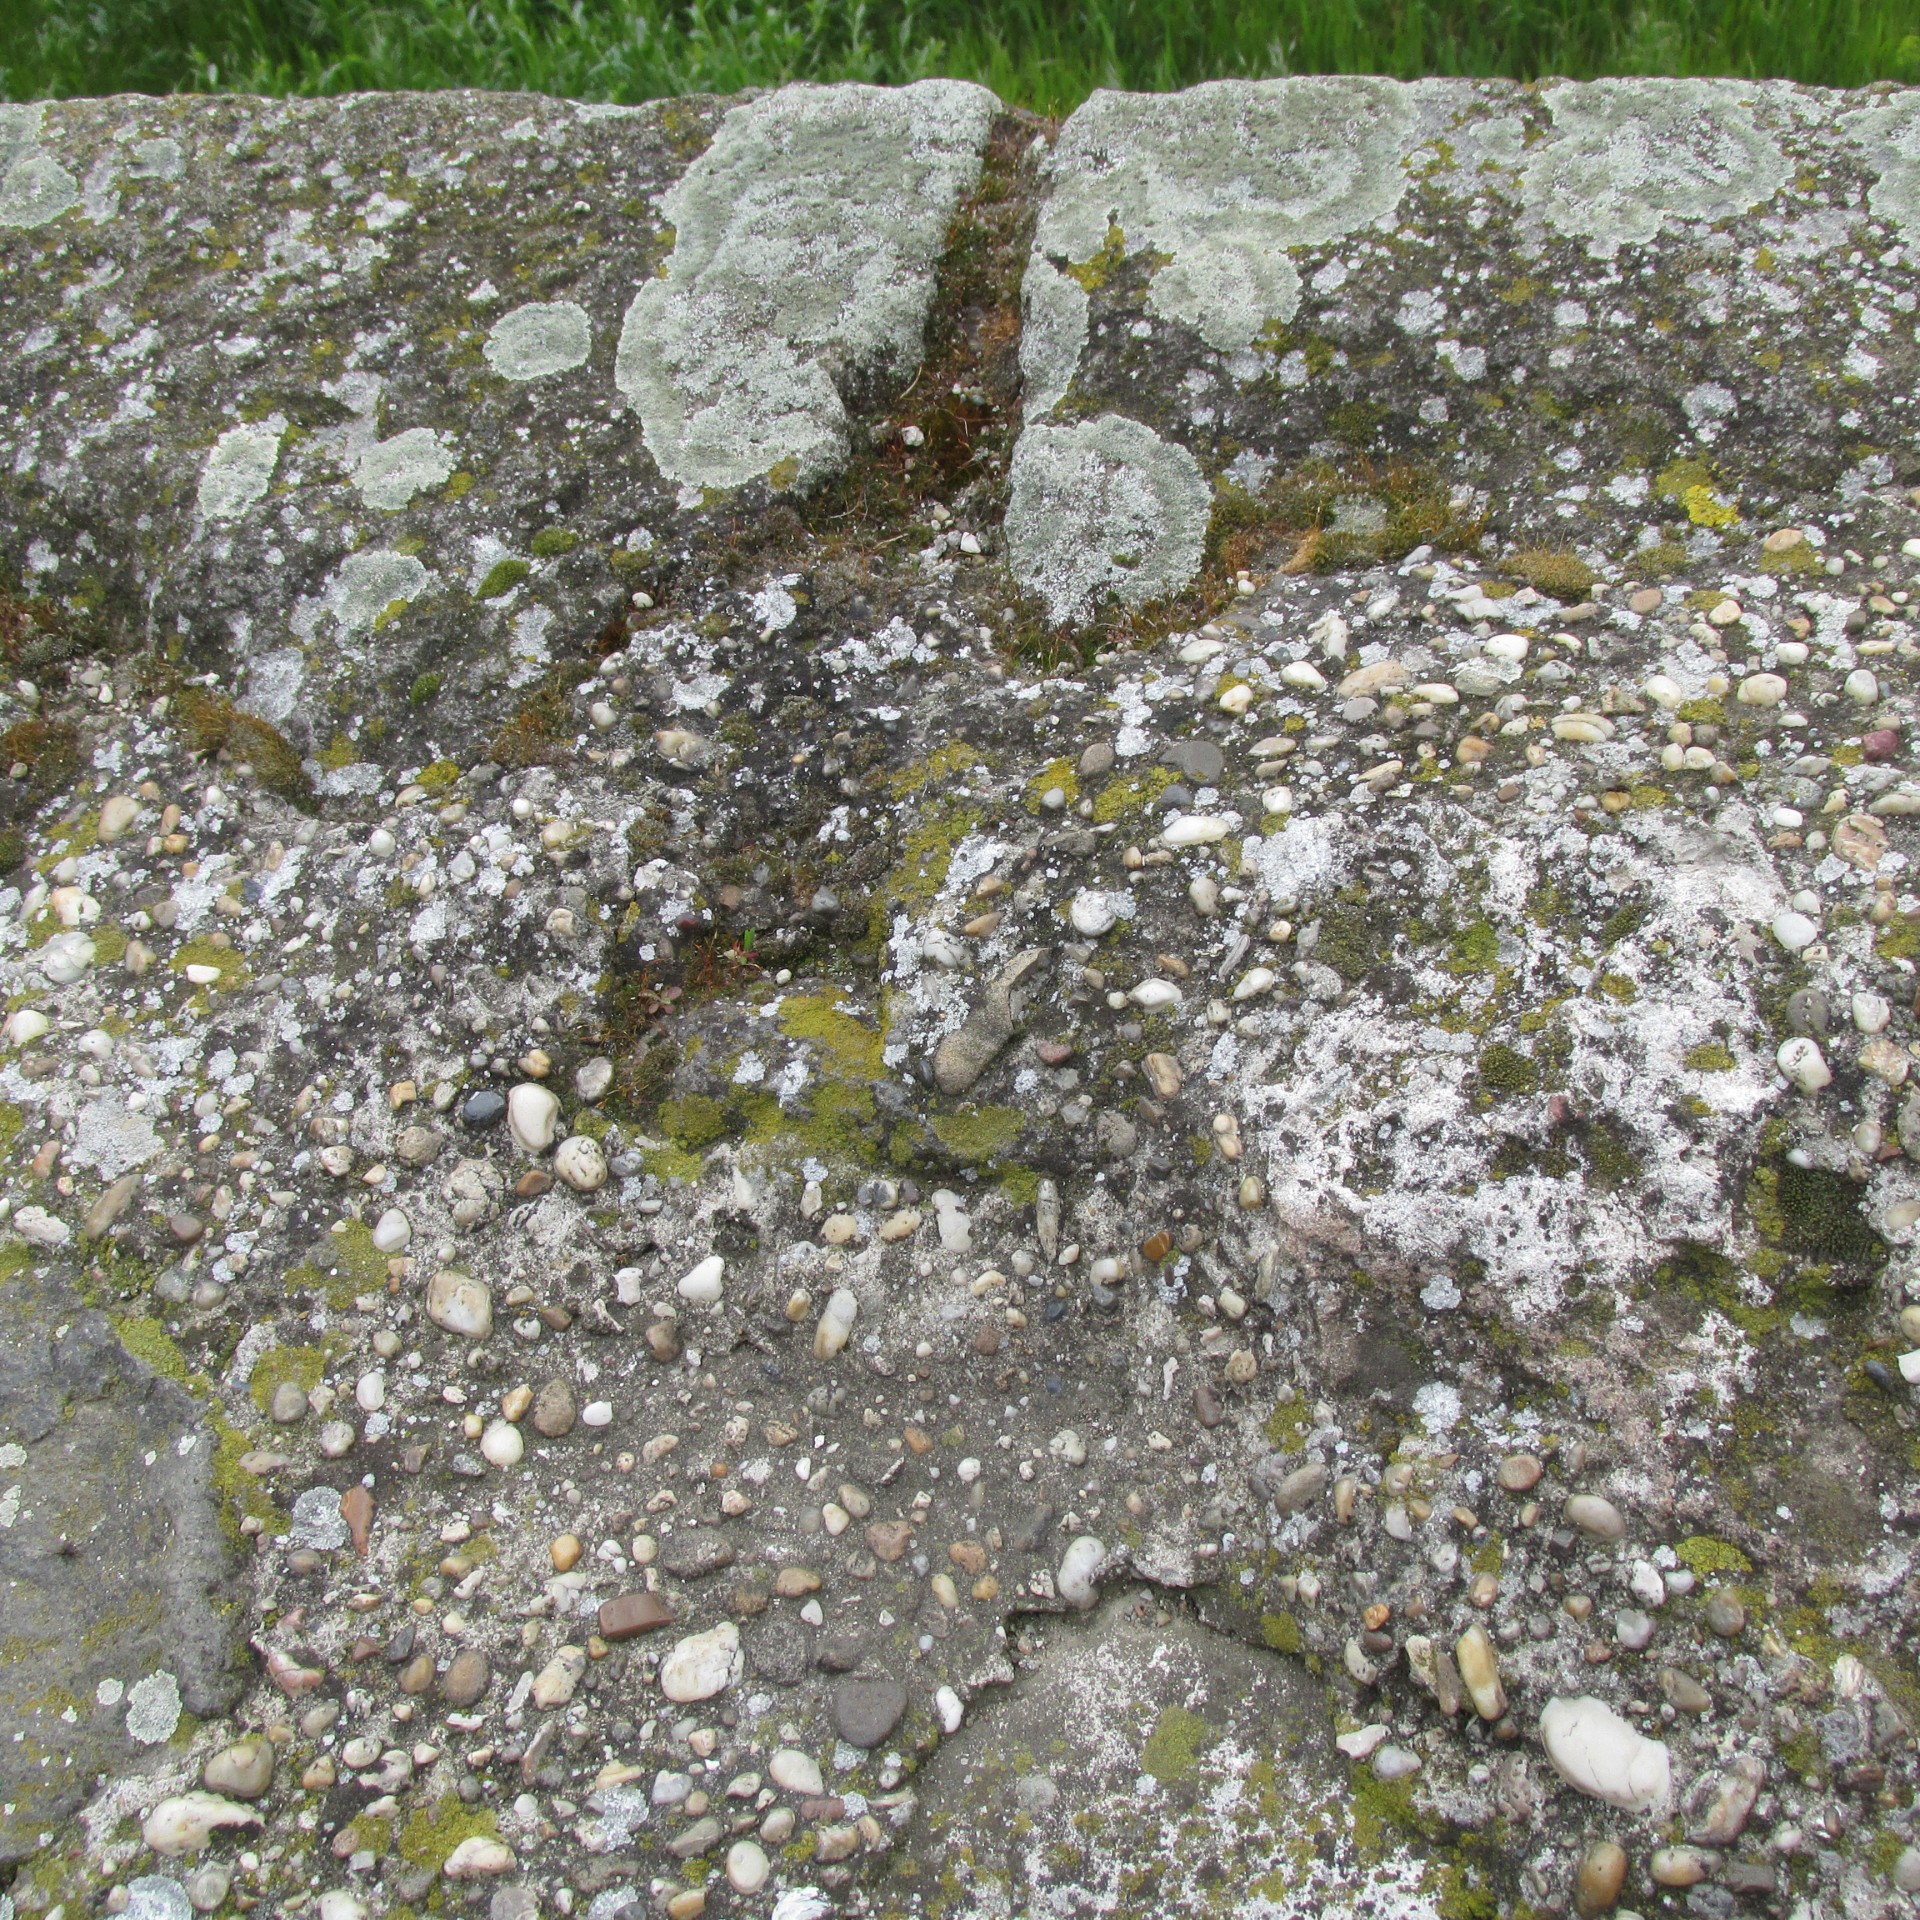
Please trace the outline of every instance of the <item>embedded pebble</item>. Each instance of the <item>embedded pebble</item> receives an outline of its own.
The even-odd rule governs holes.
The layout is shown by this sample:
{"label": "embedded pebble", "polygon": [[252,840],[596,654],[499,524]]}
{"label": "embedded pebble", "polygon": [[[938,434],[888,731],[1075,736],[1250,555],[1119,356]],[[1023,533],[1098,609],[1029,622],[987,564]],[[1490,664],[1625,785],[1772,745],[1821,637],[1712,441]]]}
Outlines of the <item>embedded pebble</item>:
{"label": "embedded pebble", "polygon": [[525,1153],[538,1156],[547,1152],[554,1144],[560,1117],[560,1103],[550,1089],[536,1082],[521,1082],[513,1087],[506,1100],[506,1116],[509,1130],[516,1144]]}
{"label": "embedded pebble", "polygon": [[705,1632],[687,1636],[673,1646],[660,1668],[660,1688],[669,1701],[684,1704],[706,1700],[724,1690],[740,1677],[742,1662],[739,1629],[729,1620]]}
{"label": "embedded pebble", "polygon": [[720,1255],[711,1255],[698,1263],[678,1280],[675,1290],[679,1297],[690,1305],[711,1307],[722,1299],[725,1262]]}
{"label": "embedded pebble", "polygon": [[1671,1795],[1671,1773],[1667,1747],[1644,1736],[1603,1701],[1591,1696],[1549,1699],[1540,1715],[1540,1734],[1548,1756],[1558,1773],[1579,1791],[1629,1812],[1638,1813],[1664,1808]]}

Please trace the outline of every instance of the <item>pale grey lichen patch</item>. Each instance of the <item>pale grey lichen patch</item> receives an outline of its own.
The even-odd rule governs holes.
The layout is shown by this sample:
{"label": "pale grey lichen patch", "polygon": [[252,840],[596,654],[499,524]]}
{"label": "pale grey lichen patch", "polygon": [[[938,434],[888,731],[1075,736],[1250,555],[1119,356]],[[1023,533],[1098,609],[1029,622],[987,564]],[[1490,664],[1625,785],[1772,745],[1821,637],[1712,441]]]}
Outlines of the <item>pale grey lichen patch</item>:
{"label": "pale grey lichen patch", "polygon": [[170,181],[180,178],[184,171],[184,150],[180,142],[172,138],[163,136],[137,140],[132,146],[129,174],[136,179]]}
{"label": "pale grey lichen patch", "polygon": [[1068,426],[1037,425],[1024,431],[1011,462],[1011,489],[1005,524],[1009,564],[1020,587],[1041,597],[1056,623],[1083,618],[1105,597],[1133,607],[1184,589],[1199,570],[1210,509],[1210,492],[1193,455],[1140,422],[1108,414]]}
{"label": "pale grey lichen patch", "polygon": [[1562,234],[1584,238],[1596,258],[1610,258],[1622,244],[1645,245],[1671,220],[1711,221],[1749,213],[1771,199],[1792,178],[1792,161],[1754,114],[1762,90],[1734,80],[1605,80],[1583,85],[1564,83],[1546,89],[1544,97],[1553,119],[1553,132],[1524,169],[1523,186],[1527,206]]}
{"label": "pale grey lichen patch", "polygon": [[1022,284],[1022,329],[1019,348],[1024,418],[1034,422],[1049,413],[1067,393],[1088,337],[1089,296],[1082,286],[1037,253],[1029,262]]}
{"label": "pale grey lichen patch", "polygon": [[1301,291],[1300,276],[1284,254],[1237,244],[1233,239],[1216,234],[1205,236],[1183,251],[1154,278],[1146,304],[1152,313],[1193,327],[1207,344],[1227,353],[1246,350],[1265,324],[1289,322],[1298,311]]}
{"label": "pale grey lichen patch", "polygon": [[248,709],[276,726],[291,717],[297,709],[305,676],[305,655],[299,647],[283,647],[270,650],[254,658],[249,671],[247,701]]}
{"label": "pale grey lichen patch", "polygon": [[368,506],[392,512],[407,507],[418,493],[445,483],[454,471],[454,459],[445,437],[431,428],[413,428],[363,449],[354,463],[353,482]]}
{"label": "pale grey lichen patch", "polygon": [[39,103],[0,103],[0,226],[35,228],[47,224],[79,203],[80,187],[74,176],[39,145],[45,111]]}
{"label": "pale grey lichen patch", "polygon": [[503,315],[491,328],[484,349],[485,359],[496,373],[509,381],[528,382],[577,367],[588,359],[591,342],[591,325],[586,311],[574,302],[525,304]]}
{"label": "pale grey lichen patch", "polygon": [[413,601],[424,591],[431,576],[418,558],[389,549],[373,549],[347,556],[329,582],[324,597],[343,636],[370,632],[381,617]]}
{"label": "pale grey lichen patch", "polygon": [[937,266],[954,209],[977,180],[996,102],[983,88],[955,81],[924,81],[896,91],[862,86],[795,86],[729,111],[711,146],[660,203],[677,236],[666,276],[643,285],[626,313],[616,364],[616,384],[642,418],[645,442],[664,475],[686,487],[733,487],[763,476],[804,486],[838,469],[848,448],[847,413],[836,382],[864,372],[908,373],[917,365]]}
{"label": "pale grey lichen patch", "polygon": [[1843,132],[1860,151],[1877,176],[1868,193],[1869,210],[1910,235],[1920,234],[1920,96],[1909,93],[1843,116],[1839,123]]}
{"label": "pale grey lichen patch", "polygon": [[182,1701],[177,1680],[171,1672],[161,1669],[135,1683],[128,1692],[126,1725],[128,1734],[142,1744],[157,1745],[171,1738],[178,1725],[182,1709]]}
{"label": "pale grey lichen patch", "polygon": [[215,443],[206,460],[198,490],[198,508],[203,519],[210,521],[235,521],[267,493],[278,459],[286,422],[283,416],[275,415],[264,421],[245,423],[228,429]]}
{"label": "pale grey lichen patch", "polygon": [[1403,158],[1419,127],[1421,108],[1412,90],[1378,78],[1342,77],[1218,82],[1165,96],[1097,92],[1070,118],[1048,163],[1051,187],[1036,230],[1035,253],[1061,261],[1088,262],[1103,250],[1116,226],[1128,253],[1150,251],[1166,257],[1148,301],[1153,311],[1186,323],[1223,352],[1247,348],[1270,322],[1289,320],[1299,306],[1300,281],[1284,250],[1329,243],[1393,212],[1408,185]]}

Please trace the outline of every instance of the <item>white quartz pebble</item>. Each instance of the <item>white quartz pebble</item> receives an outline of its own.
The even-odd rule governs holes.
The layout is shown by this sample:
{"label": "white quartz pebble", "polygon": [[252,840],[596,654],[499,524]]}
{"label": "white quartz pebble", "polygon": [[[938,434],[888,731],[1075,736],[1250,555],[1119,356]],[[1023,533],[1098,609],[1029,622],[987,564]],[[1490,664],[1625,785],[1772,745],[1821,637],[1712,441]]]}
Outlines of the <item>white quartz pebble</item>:
{"label": "white quartz pebble", "polygon": [[528,1154],[543,1154],[553,1145],[559,1120],[559,1102],[550,1090],[536,1082],[522,1082],[514,1087],[509,1094],[507,1116],[509,1129],[517,1145]]}
{"label": "white quartz pebble", "polygon": [[681,1299],[695,1306],[710,1306],[718,1303],[722,1296],[725,1260],[717,1254],[703,1259],[678,1281],[676,1291]]}
{"label": "white quartz pebble", "polygon": [[1628,1812],[1641,1813],[1664,1809],[1672,1793],[1669,1754],[1663,1743],[1648,1739],[1603,1702],[1590,1696],[1550,1699],[1539,1719],[1542,1740],[1552,1765],[1576,1790]]}

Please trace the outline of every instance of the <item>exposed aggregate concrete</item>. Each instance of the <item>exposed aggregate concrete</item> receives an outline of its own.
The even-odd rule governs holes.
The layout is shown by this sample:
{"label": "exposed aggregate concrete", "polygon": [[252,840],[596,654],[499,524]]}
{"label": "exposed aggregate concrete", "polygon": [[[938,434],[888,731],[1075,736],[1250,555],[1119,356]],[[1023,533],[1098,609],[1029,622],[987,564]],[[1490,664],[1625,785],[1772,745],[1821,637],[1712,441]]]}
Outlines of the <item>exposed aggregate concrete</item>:
{"label": "exposed aggregate concrete", "polygon": [[128,99],[0,109],[1,856],[0,1242],[0,1915],[879,1915],[1680,1913],[1878,1920],[1920,1895],[1913,1618],[1920,1326],[1920,892],[1913,888],[1920,100],[1717,81],[1546,87],[1299,80],[1095,99],[1055,129],[947,81],[609,109],[472,94],[299,103]]}

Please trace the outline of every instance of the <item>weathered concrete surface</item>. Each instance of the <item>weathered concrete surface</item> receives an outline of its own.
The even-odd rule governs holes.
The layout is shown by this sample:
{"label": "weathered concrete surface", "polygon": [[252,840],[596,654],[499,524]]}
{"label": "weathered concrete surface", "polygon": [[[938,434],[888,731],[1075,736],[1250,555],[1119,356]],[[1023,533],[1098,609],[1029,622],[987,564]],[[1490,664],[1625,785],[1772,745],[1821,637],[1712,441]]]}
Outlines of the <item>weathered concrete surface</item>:
{"label": "weathered concrete surface", "polygon": [[[1054,130],[946,83],[605,110],[529,98],[87,102],[0,110],[0,968],[6,1225],[0,1551],[9,1581],[0,1782],[16,1912],[260,1911],[881,1914],[1562,1912],[1621,1848],[1637,1911],[1887,1916],[1920,1878],[1912,1811],[1920,1174],[1913,877],[1917,98],[1714,82],[1534,88],[1341,80],[1099,97]],[[272,1751],[259,1817],[175,1858],[184,1789],[252,1781]],[[100,1688],[166,1664],[191,1716],[147,1747]],[[1647,1740],[1663,1749],[1673,1808],[1635,1812]]]}

